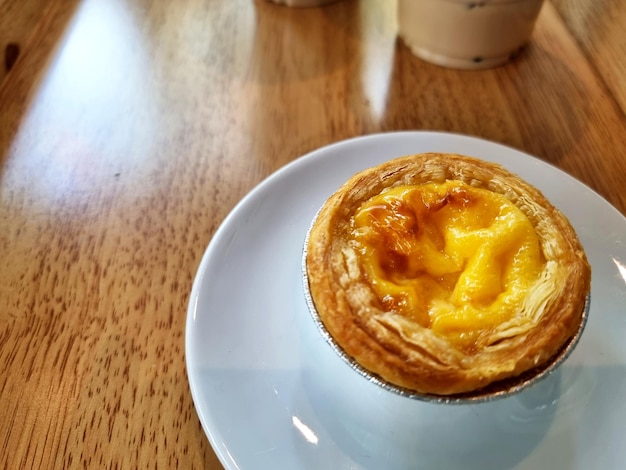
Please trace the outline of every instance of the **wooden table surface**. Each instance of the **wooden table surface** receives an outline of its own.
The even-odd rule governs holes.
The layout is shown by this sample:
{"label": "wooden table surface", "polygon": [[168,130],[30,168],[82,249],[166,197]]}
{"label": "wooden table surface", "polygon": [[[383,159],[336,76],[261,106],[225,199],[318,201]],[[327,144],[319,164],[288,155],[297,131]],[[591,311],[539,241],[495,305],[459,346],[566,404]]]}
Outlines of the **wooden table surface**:
{"label": "wooden table surface", "polygon": [[[185,0],[171,3],[154,0],[48,0],[40,9],[18,52],[12,48],[0,89],[0,435],[0,468],[221,468],[202,429],[193,405],[185,368],[185,322],[190,289],[202,255],[217,227],[237,202],[263,178],[308,151],[350,137],[392,130],[444,130],[481,137],[523,150],[557,166],[596,191],[626,215],[626,122],[624,106],[624,37],[616,25],[615,41],[594,45],[595,34],[577,35],[551,3],[545,4],[529,46],[514,62],[496,69],[474,72],[443,69],[420,61],[397,39],[394,0],[349,0],[318,9],[297,10],[252,0]],[[607,57],[621,59],[615,67]]]}

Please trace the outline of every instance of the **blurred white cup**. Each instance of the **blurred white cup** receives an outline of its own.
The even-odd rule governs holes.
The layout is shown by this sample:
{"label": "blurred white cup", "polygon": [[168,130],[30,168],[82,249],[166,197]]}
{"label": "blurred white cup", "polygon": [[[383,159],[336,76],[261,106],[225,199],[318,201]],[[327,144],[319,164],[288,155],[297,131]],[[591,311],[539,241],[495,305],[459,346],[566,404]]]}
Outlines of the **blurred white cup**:
{"label": "blurred white cup", "polygon": [[477,69],[493,67],[507,62],[527,43],[544,0],[398,0],[398,34],[415,55],[429,62],[446,67],[466,69]]}

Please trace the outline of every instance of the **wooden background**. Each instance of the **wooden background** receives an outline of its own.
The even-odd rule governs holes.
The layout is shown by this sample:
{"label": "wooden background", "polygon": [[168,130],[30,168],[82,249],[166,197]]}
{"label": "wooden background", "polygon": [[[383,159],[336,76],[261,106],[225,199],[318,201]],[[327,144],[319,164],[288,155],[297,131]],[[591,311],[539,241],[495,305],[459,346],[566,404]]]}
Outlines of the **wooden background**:
{"label": "wooden background", "polygon": [[[626,2],[615,0],[551,0],[560,15],[585,52],[591,62],[598,68],[623,109],[626,109],[626,44]],[[0,0],[0,49],[4,54],[3,66],[0,70],[0,83],[19,56],[26,48],[29,41],[37,28],[45,29],[50,18],[54,15],[53,11],[60,3],[71,4],[77,2],[62,2],[58,0]]]}
{"label": "wooden background", "polygon": [[0,45],[4,58],[0,79],[0,419],[0,468],[221,468],[195,415],[184,364],[184,328],[190,288],[201,257],[216,228],[236,203],[263,178],[300,155],[332,142],[368,133],[406,129],[442,130],[474,135],[521,149],[557,166],[587,184],[626,215],[626,149],[624,20],[626,1],[557,0],[545,4],[529,47],[513,64],[476,73],[444,69],[420,62],[396,38],[395,2],[386,0],[346,0],[321,9],[298,11],[253,0],[0,0]]}

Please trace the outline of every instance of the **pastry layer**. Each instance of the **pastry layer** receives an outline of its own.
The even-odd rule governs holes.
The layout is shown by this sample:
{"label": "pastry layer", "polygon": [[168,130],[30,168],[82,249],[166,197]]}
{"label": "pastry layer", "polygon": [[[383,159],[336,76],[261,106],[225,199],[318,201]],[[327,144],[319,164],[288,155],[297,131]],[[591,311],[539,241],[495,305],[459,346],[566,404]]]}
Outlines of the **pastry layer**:
{"label": "pastry layer", "polygon": [[569,222],[538,190],[500,166],[464,156],[432,153],[399,158],[355,175],[327,201],[316,218],[309,234],[306,264],[310,292],[319,317],[336,343],[362,366],[391,383],[422,393],[446,395],[477,390],[498,380],[513,377],[547,362],[578,330],[590,284],[590,269],[581,245]]}

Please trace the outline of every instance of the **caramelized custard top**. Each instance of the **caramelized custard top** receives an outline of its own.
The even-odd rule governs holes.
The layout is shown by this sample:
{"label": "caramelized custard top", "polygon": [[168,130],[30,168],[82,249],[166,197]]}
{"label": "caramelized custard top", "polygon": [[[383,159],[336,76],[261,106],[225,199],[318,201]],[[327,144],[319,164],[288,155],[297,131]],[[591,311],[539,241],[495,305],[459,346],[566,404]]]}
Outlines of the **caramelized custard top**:
{"label": "caramelized custard top", "polygon": [[394,311],[445,337],[460,349],[470,352],[480,348],[480,338],[489,334],[498,325],[514,317],[520,309],[529,288],[537,279],[545,262],[534,228],[523,212],[502,195],[457,181],[391,188],[363,203],[352,218],[352,242],[356,246],[360,264],[383,309]]}

